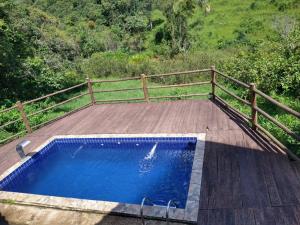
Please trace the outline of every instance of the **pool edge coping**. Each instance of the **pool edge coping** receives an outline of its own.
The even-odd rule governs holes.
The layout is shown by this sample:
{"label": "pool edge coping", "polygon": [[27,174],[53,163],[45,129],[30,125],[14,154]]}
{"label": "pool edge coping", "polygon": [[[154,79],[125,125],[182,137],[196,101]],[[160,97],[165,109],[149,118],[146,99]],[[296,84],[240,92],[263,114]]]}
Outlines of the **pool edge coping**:
{"label": "pool edge coping", "polygon": [[[53,136],[48,139],[42,144],[30,152],[36,153],[56,139],[69,138],[119,138],[166,137],[193,137],[197,138],[191,175],[186,205],[185,209],[174,208],[170,208],[169,216],[170,220],[192,223],[197,222],[200,198],[201,185],[205,146],[206,133],[187,133],[183,134],[161,133],[157,133],[153,134],[100,134],[78,135],[59,135]],[[0,202],[8,202],[19,204],[45,207],[69,210],[91,212],[106,214],[127,215],[129,216],[140,217],[140,205],[105,201],[91,200],[80,199],[41,195],[2,191],[0,189]],[[145,218],[154,219],[165,219],[166,210],[166,206],[144,206],[144,214]],[[35,154],[27,156],[15,164],[0,175],[0,180],[2,180],[31,158]]]}

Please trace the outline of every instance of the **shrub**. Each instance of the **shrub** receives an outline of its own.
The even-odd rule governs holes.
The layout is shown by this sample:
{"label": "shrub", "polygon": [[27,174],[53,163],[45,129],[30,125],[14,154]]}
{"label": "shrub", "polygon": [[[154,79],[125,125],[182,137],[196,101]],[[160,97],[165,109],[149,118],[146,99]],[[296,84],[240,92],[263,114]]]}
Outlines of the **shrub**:
{"label": "shrub", "polygon": [[82,68],[85,74],[92,77],[106,77],[110,75],[120,75],[127,74],[127,69],[128,55],[124,53],[120,52],[106,52],[104,53],[94,53],[89,59],[85,60],[83,64],[82,63]]}
{"label": "shrub", "polygon": [[300,40],[300,29],[298,28],[289,34],[287,38],[281,38],[279,42],[265,42],[256,47],[253,52],[240,52],[235,58],[231,58],[222,68],[229,74],[247,83],[254,82],[257,84],[258,88],[267,93],[275,92],[278,94],[287,94],[299,98],[300,82],[300,66],[299,62],[300,58],[300,50],[298,44]]}

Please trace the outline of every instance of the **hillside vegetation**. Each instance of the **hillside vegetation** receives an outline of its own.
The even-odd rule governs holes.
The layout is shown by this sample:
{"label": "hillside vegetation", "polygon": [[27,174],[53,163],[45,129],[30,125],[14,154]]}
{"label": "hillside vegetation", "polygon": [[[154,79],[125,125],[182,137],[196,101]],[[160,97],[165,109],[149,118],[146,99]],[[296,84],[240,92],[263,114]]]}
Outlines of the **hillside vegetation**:
{"label": "hillside vegetation", "polygon": [[[272,66],[280,67],[275,70],[271,68],[272,72],[281,77],[280,84],[273,84],[282,91],[290,91],[291,82],[296,82],[295,90],[299,89],[299,74],[293,74],[299,71],[299,58],[294,59],[299,51],[299,31],[300,5],[298,0],[271,0],[267,1],[243,0],[216,0],[212,1],[200,0],[169,0],[165,1],[151,0],[119,0],[115,1],[103,0],[88,0],[84,1],[74,0],[67,1],[61,0],[21,0],[17,1],[3,0],[0,4],[0,28],[1,40],[0,44],[1,54],[0,68],[1,78],[1,103],[13,102],[17,99],[26,99],[33,98],[76,83],[88,76],[96,77],[107,76],[122,76],[206,67],[215,64],[232,72],[238,70],[252,73],[250,75],[265,77]],[[257,65],[256,75],[242,62],[234,60],[235,69],[224,66],[231,57],[248,61],[248,65],[253,65],[252,58],[256,61],[257,56],[266,60],[274,60],[269,67],[265,68],[261,65]],[[298,64],[286,71],[284,64]],[[248,76],[247,80],[262,82],[256,77]],[[261,86],[266,89],[274,90],[274,86],[268,89],[268,83]],[[28,94],[28,88],[35,86]],[[287,82],[282,81],[288,75]],[[243,74],[238,77],[244,79]]]}
{"label": "hillside vegetation", "polygon": [[[255,82],[259,89],[299,111],[300,103],[300,0],[167,0],[163,1],[155,0],[84,0],[0,0],[0,104],[2,108],[11,106],[18,100],[24,101],[83,82],[86,76],[104,79],[108,78],[134,76],[144,73],[149,74],[205,68],[215,65],[220,70],[245,82]],[[261,106],[296,132],[300,133],[300,122],[272,107],[266,102],[260,102]],[[265,126],[300,154],[299,144],[287,137],[278,130],[262,119]],[[68,110],[60,108],[34,118],[33,123],[42,122]],[[0,130],[0,136],[6,137],[25,128],[20,123]],[[44,108],[69,96],[59,98],[53,98],[27,109],[29,111]],[[12,118],[16,118],[17,113],[0,115],[1,125]],[[234,86],[227,86],[244,98],[248,93]],[[248,110],[231,99],[227,100],[244,112]],[[170,90],[169,94],[182,93],[181,89]],[[177,83],[181,80],[163,80],[169,83]],[[209,91],[206,86],[203,91]]]}

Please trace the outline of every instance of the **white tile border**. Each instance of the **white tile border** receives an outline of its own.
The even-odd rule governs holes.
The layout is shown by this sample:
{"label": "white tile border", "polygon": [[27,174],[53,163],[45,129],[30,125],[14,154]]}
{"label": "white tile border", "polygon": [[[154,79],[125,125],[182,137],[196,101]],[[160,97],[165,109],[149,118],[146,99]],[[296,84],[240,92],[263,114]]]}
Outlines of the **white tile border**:
{"label": "white tile border", "polygon": [[[55,139],[70,138],[131,138],[154,137],[197,137],[197,142],[194,157],[188,195],[185,209],[171,208],[169,213],[169,217],[171,220],[196,223],[198,214],[200,195],[203,162],[204,158],[205,138],[206,134],[204,133],[168,134],[164,133],[156,134],[105,134],[83,135],[64,135],[54,136],[50,138],[44,143],[32,151],[36,153],[39,151]],[[70,198],[48,196],[14,192],[0,191],[0,202],[12,202],[17,204],[30,205],[53,208],[66,209],[78,211],[94,212],[106,214],[118,214],[139,217],[140,213],[140,205],[119,203],[115,202],[89,200]],[[144,216],[150,219],[165,219],[166,207],[160,206],[144,206]],[[4,179],[7,176],[32,157],[33,156],[27,156],[7,170],[0,176],[0,180]]]}

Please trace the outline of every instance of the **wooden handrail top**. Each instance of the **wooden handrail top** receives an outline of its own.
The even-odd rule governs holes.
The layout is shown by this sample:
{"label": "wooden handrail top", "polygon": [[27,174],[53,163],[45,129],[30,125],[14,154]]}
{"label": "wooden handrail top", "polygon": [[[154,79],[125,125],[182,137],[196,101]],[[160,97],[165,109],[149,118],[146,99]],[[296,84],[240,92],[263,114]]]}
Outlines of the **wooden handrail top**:
{"label": "wooden handrail top", "polygon": [[210,69],[202,69],[200,70],[185,71],[179,72],[168,73],[160,74],[146,75],[147,78],[157,77],[166,76],[178,75],[191,74],[204,72],[208,72],[212,70]]}
{"label": "wooden handrail top", "polygon": [[88,83],[86,82],[79,84],[65,89],[49,94],[45,96],[40,97],[29,101],[24,102],[23,105],[25,105],[41,100],[55,95],[71,90],[82,86]]}
{"label": "wooden handrail top", "polygon": [[93,93],[101,93],[112,92],[116,92],[129,91],[138,90],[142,90],[142,88],[128,88],[124,89],[111,89],[97,90],[93,90]]}
{"label": "wooden handrail top", "polygon": [[92,83],[101,83],[116,82],[125,81],[134,80],[138,80],[141,78],[136,76],[134,77],[130,77],[118,79],[110,80],[91,80]]}
{"label": "wooden handrail top", "polygon": [[208,81],[206,82],[200,82],[190,83],[180,84],[170,85],[154,86],[149,86],[148,89],[166,88],[179,87],[184,87],[193,86],[202,85],[209,84],[212,82]]}
{"label": "wooden handrail top", "polygon": [[238,84],[246,88],[250,88],[250,85],[247,84],[234,78],[230,77],[227,75],[226,75],[223,73],[217,70],[213,70],[216,72],[220,75],[232,81],[233,81]]}
{"label": "wooden handrail top", "polygon": [[285,105],[284,105],[276,100],[255,88],[254,91],[258,94],[274,104],[287,112],[297,117],[298,118],[300,118],[300,113],[292,109]]}
{"label": "wooden handrail top", "polygon": [[300,141],[300,136],[299,136],[294,132],[292,131],[284,125],[278,121],[270,115],[258,107],[255,107],[256,110],[261,114],[272,122],[276,125],[282,129],[289,135],[295,139],[299,141]]}
{"label": "wooden handrail top", "polygon": [[217,83],[215,83],[215,85],[228,94],[240,101],[244,103],[245,104],[250,106],[251,104],[250,102],[244,99],[243,99],[240,97],[229,91],[224,87]]}

